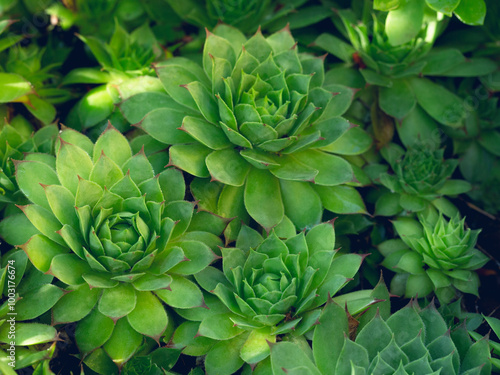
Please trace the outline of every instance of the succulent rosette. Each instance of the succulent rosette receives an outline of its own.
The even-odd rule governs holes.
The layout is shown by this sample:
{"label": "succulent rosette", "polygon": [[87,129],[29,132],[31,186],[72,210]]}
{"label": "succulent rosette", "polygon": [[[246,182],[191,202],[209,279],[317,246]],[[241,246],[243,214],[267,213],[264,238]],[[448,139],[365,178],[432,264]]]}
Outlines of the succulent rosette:
{"label": "succulent rosette", "polygon": [[375,313],[372,318],[359,326],[357,321],[346,313],[344,308],[332,302],[327,304],[323,310],[314,334],[312,352],[292,342],[283,342],[271,346],[271,360],[273,374],[298,374],[325,375],[374,374],[423,375],[444,373],[453,375],[468,374],[485,375],[491,373],[491,356],[487,337],[473,342],[464,324],[451,331],[442,316],[432,303],[422,310],[414,301],[391,315]]}
{"label": "succulent rosette", "polygon": [[[340,255],[334,250],[335,238],[333,222],[316,225],[307,233],[295,233],[287,239],[280,239],[273,230],[265,240],[255,231],[244,225],[237,239],[237,248],[222,248],[223,272],[211,266],[195,275],[196,281],[208,292],[218,298],[222,306],[215,304],[210,309],[195,314],[183,315],[186,319],[198,322],[198,337],[220,341],[206,349],[206,369],[209,374],[232,374],[245,362],[254,365],[269,356],[268,342],[276,342],[278,335],[292,335],[299,338],[311,330],[320,312],[319,307],[325,303],[329,295],[333,296],[352,279],[358,270],[364,257],[357,254]],[[357,301],[356,308],[360,309],[373,302],[373,297]],[[185,335],[175,333],[172,340],[175,348]],[[346,300],[351,299],[348,294],[340,296]],[[193,322],[187,322],[187,326],[194,326]],[[222,351],[229,353],[221,358]]]}
{"label": "succulent rosette", "polygon": [[397,272],[391,283],[391,291],[396,294],[403,294],[407,297],[425,297],[434,291],[442,303],[448,303],[461,292],[478,295],[479,278],[474,270],[482,267],[488,262],[489,258],[475,248],[476,243],[480,230],[464,229],[464,220],[453,219],[446,221],[442,215],[437,218],[428,217],[419,221],[409,218],[399,218],[394,221],[394,226],[401,239],[389,240],[382,243],[378,247],[381,253],[386,257],[382,265]]}
{"label": "succulent rosette", "polygon": [[[251,217],[267,229],[274,227],[287,215],[298,228],[312,227],[321,221],[323,207],[332,211],[346,213],[365,212],[363,201],[355,188],[346,184],[355,182],[353,169],[359,173],[358,180],[363,180],[362,171],[334,153],[355,154],[366,151],[357,147],[359,139],[371,138],[362,130],[354,127],[340,116],[350,106],[353,90],[337,85],[323,86],[323,59],[298,53],[296,43],[287,28],[266,38],[259,31],[248,40],[240,32],[228,26],[218,26],[213,33],[208,32],[203,54],[203,67],[185,58],[174,58],[156,65],[156,70],[167,92],[175,102],[150,112],[137,125],[157,140],[172,145],[169,150],[171,164],[203,180],[195,179],[191,187],[194,194],[201,202],[212,200],[218,214],[224,217],[238,217],[245,221]],[[213,197],[208,197],[210,180],[218,182],[219,191]]]}
{"label": "succulent rosette", "polygon": [[395,144],[391,143],[382,149],[381,153],[395,174],[384,172],[378,174],[374,179],[390,190],[382,194],[377,200],[375,211],[376,215],[391,216],[396,215],[403,210],[411,212],[418,212],[428,209],[436,209],[449,217],[453,217],[458,214],[458,210],[445,196],[455,196],[470,190],[471,186],[466,180],[449,179],[458,165],[458,159],[443,159],[444,149],[435,149],[421,145],[414,145],[406,150]]}
{"label": "succulent rosette", "polygon": [[[16,179],[21,190],[33,204],[20,207],[37,231],[22,247],[35,267],[42,272],[55,276],[70,293],[65,294],[52,310],[53,324],[78,321],[75,335],[77,343],[82,353],[86,354],[102,346],[106,357],[120,366],[130,358],[142,343],[143,335],[158,340],[170,323],[162,302],[180,309],[203,305],[203,296],[198,287],[184,276],[198,273],[218,257],[212,251],[222,244],[217,228],[225,222],[217,217],[201,219],[194,211],[194,205],[184,200],[185,185],[181,172],[174,169],[168,169],[156,175],[143,151],[133,155],[127,139],[110,125],[94,144],[82,134],[66,127],[59,135],[57,157],[36,160],[16,161]],[[15,221],[6,224],[14,231]]]}
{"label": "succulent rosette", "polygon": [[106,127],[109,119],[117,129],[124,133],[130,129],[130,124],[117,107],[119,103],[136,94],[146,92],[163,92],[162,85],[154,75],[154,71],[151,67],[152,62],[161,58],[161,50],[152,31],[147,24],[137,28],[130,34],[116,21],[114,33],[109,42],[106,43],[94,36],[78,36],[87,45],[101,67],[97,68],[77,68],[68,73],[63,80],[62,85],[74,85],[83,84],[98,85],[90,90],[86,90],[84,95],[74,106],[69,113],[64,124],[80,131],[88,131],[91,138],[96,139]]}

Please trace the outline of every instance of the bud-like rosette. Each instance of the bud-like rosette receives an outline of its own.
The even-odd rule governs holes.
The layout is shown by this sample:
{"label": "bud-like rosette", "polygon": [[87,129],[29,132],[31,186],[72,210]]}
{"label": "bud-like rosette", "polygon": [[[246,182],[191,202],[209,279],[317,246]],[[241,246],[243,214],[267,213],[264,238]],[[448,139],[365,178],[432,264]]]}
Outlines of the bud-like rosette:
{"label": "bud-like rosette", "polygon": [[[53,324],[79,321],[76,332],[76,340],[82,352],[89,352],[102,345],[110,357],[120,365],[133,355],[145,335],[158,340],[168,325],[168,318],[161,301],[171,306],[185,308],[203,305],[202,293],[195,284],[184,277],[201,271],[217,258],[213,251],[221,242],[214,227],[224,226],[223,219],[204,220],[193,212],[194,205],[183,200],[185,187],[181,172],[170,168],[157,175],[143,151],[133,155],[127,139],[110,125],[95,144],[83,135],[70,129],[62,130],[57,146],[57,158],[48,156],[44,160],[16,162],[16,178],[21,190],[33,204],[20,207],[37,231],[22,247],[35,267],[54,276],[68,286],[68,293],[53,307]],[[123,335],[130,336],[131,340],[122,342]]]}
{"label": "bud-like rosette", "polygon": [[[297,342],[282,342],[271,346],[271,362],[274,373],[301,374],[397,374],[405,375],[414,374],[421,375],[443,373],[455,375],[464,374],[490,374],[492,366],[488,338],[484,337],[475,342],[471,340],[465,324],[451,330],[433,303],[422,309],[413,300],[409,305],[386,317],[377,312],[366,324],[360,324],[351,316],[346,313],[344,308],[332,302],[327,304],[323,310],[314,334],[312,346],[312,355],[308,355]],[[372,309],[378,308],[376,304]]]}
{"label": "bud-like rosette", "polygon": [[376,215],[391,216],[400,213],[403,209],[412,212],[419,212],[426,209],[437,210],[450,217],[455,217],[458,213],[457,208],[443,196],[454,196],[469,191],[472,187],[467,181],[450,179],[458,164],[458,159],[443,159],[444,149],[436,150],[432,148],[415,145],[406,151],[398,145],[391,143],[382,149],[381,153],[393,170],[394,174],[390,174],[386,172],[381,173],[377,176],[377,180],[391,191],[381,195],[376,203]]}
{"label": "bud-like rosette", "polygon": [[397,272],[391,284],[392,292],[398,294],[404,294],[408,297],[424,297],[434,291],[442,303],[447,303],[457,295],[458,291],[478,295],[479,279],[474,270],[482,267],[489,259],[475,247],[479,230],[464,229],[464,219],[460,221],[452,219],[448,222],[441,216],[435,220],[430,219],[418,221],[408,218],[399,218],[394,221],[394,226],[402,240],[389,240],[379,245],[379,250],[386,257],[382,265]]}
{"label": "bud-like rosette", "polygon": [[[243,359],[246,363],[254,364],[269,356],[268,342],[276,342],[277,335],[292,334],[300,336],[311,330],[320,312],[319,307],[346,285],[357,272],[364,257],[357,254],[340,255],[334,250],[335,234],[332,221],[314,227],[307,233],[292,234],[288,239],[280,239],[274,230],[265,240],[255,231],[244,225],[240,233],[235,248],[223,248],[223,272],[211,266],[195,275],[196,281],[212,296],[208,301],[210,309],[191,314],[179,313],[188,320],[173,338],[173,347],[182,347],[181,343],[186,343],[185,332],[199,325],[198,334],[202,338],[221,341],[207,353],[206,365],[208,373],[232,374],[242,365],[241,361],[226,360],[223,364],[216,352],[231,348],[229,356]],[[375,300],[367,295],[364,300],[358,300],[355,308],[364,308]],[[341,296],[347,302],[352,298],[348,294]],[[218,304],[212,301],[214,296],[219,300]],[[194,350],[188,345],[187,351]]]}
{"label": "bud-like rosette", "polygon": [[[137,125],[159,141],[170,144],[170,164],[204,180],[194,183],[198,189],[191,188],[198,193],[210,180],[219,182],[219,192],[214,199],[219,214],[226,217],[238,216],[248,221],[248,214],[266,229],[274,227],[287,215],[298,228],[312,227],[320,222],[323,208],[342,213],[365,212],[364,204],[358,192],[351,186],[343,185],[355,181],[353,168],[359,173],[358,180],[364,180],[361,169],[352,167],[344,158],[333,154],[359,154],[370,147],[371,139],[363,130],[353,127],[341,116],[350,105],[354,91],[336,84],[324,85],[323,59],[298,53],[296,43],[287,28],[266,38],[259,31],[248,41],[239,31],[227,26],[220,26],[212,33],[208,32],[203,54],[203,68],[187,58],[174,58],[156,65],[157,72],[167,92],[175,102],[167,104],[151,112]],[[203,202],[209,199],[206,194],[198,194],[197,199]],[[236,229],[231,237],[235,239]]]}

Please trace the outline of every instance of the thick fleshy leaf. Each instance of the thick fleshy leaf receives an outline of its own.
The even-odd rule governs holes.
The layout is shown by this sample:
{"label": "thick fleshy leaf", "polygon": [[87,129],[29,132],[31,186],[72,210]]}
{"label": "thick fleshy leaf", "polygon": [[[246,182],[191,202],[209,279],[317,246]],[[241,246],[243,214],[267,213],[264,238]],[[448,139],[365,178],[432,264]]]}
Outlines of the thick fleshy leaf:
{"label": "thick fleshy leaf", "polygon": [[461,99],[460,98],[443,87],[426,79],[418,78],[411,78],[410,84],[416,96],[417,100],[420,105],[429,115],[442,124],[454,127],[461,127],[465,116],[465,110]]}
{"label": "thick fleshy leaf", "polygon": [[269,229],[280,223],[284,214],[284,208],[280,191],[279,180],[266,170],[252,169],[249,173],[245,187],[244,200],[245,206],[249,214],[260,224],[265,228]]}
{"label": "thick fleshy leaf", "polygon": [[46,237],[40,234],[37,234],[32,236],[28,242],[20,247],[25,251],[33,265],[42,272],[47,272],[50,268],[52,259],[56,256],[61,254],[65,254],[70,250],[52,241]]}
{"label": "thick fleshy leaf", "polygon": [[54,324],[68,323],[70,322],[79,321],[89,314],[97,302],[101,292],[98,288],[91,288],[86,284],[81,285],[68,288],[68,293],[63,296],[54,307],[52,310],[52,320]]}
{"label": "thick fleshy leaf", "polygon": [[128,314],[136,307],[137,293],[130,284],[118,284],[116,287],[104,290],[98,304],[98,308],[100,312],[116,321],[118,319]]}
{"label": "thick fleshy leaf", "polygon": [[158,341],[168,325],[168,317],[162,304],[151,292],[136,292],[137,298],[137,302],[133,311],[127,315],[128,322],[137,332],[151,337]]}
{"label": "thick fleshy leaf", "polygon": [[203,305],[203,296],[200,289],[197,285],[181,276],[172,275],[172,281],[170,285],[170,290],[159,290],[155,292],[166,304],[175,308],[187,309]]}
{"label": "thick fleshy leaf", "polygon": [[4,218],[0,222],[0,236],[9,244],[14,246],[17,245],[21,245],[25,243],[34,235],[40,233],[33,225],[29,220],[24,213],[17,213]]}
{"label": "thick fleshy leaf", "polygon": [[320,197],[324,207],[332,212],[345,214],[358,213],[366,213],[366,208],[360,193],[355,188],[348,186],[313,186]]}
{"label": "thick fleshy leaf", "polygon": [[[132,155],[129,143],[125,137],[110,124],[97,140],[94,146],[93,153],[93,159],[94,163],[97,162],[100,157],[102,152],[119,166],[121,167]],[[88,177],[80,176],[86,178]]]}
{"label": "thick fleshy leaf", "polygon": [[211,176],[206,166],[205,159],[212,151],[212,150],[200,144],[192,144],[190,145],[175,145],[169,148],[170,161],[169,164],[177,167],[197,177],[206,178]]}
{"label": "thick fleshy leaf", "polygon": [[240,351],[246,339],[247,334],[242,334],[231,339],[218,342],[210,351],[207,355],[205,361],[205,367],[208,375],[230,375],[236,373],[238,369],[242,366],[244,362],[240,357]]}
{"label": "thick fleshy leaf", "polygon": [[20,189],[31,201],[49,210],[51,210],[43,188],[40,184],[47,185],[56,185],[60,184],[56,171],[50,167],[43,163],[34,161],[23,161],[16,163],[16,179]]}
{"label": "thick fleshy leaf", "polygon": [[180,130],[183,120],[186,115],[186,112],[169,108],[157,108],[147,114],[137,126],[138,126],[155,139],[163,143],[168,144],[187,143],[193,140],[191,136]]}
{"label": "thick fleshy leaf", "polygon": [[103,345],[112,335],[115,325],[112,319],[100,313],[97,308],[91,311],[92,312],[79,322],[76,328],[75,335],[76,342],[81,352],[89,352]]}
{"label": "thick fleshy leaf", "polygon": [[319,171],[318,175],[315,177],[314,182],[319,185],[331,186],[340,184],[351,181],[353,178],[353,172],[349,163],[345,160],[337,156],[333,155],[317,150],[306,150],[294,154],[295,157],[303,163]]}
{"label": "thick fleshy leaf", "polygon": [[28,205],[20,207],[24,213],[30,221],[40,232],[53,241],[59,244],[64,246],[65,244],[60,235],[55,233],[61,229],[61,224],[53,214],[49,211],[40,206],[36,205]]}
{"label": "thick fleshy leaf", "polygon": [[323,209],[320,197],[309,183],[305,182],[280,180],[280,184],[283,202],[286,216],[291,219],[295,226],[301,230],[305,228],[310,228],[320,222],[322,217]]}
{"label": "thick fleshy leaf", "polygon": [[183,250],[185,257],[189,259],[178,264],[171,269],[171,272],[183,275],[191,275],[201,271],[216,259],[215,255],[207,245],[201,242],[195,241],[182,241],[177,245]]}
{"label": "thick fleshy leaf", "polygon": [[245,161],[235,149],[227,149],[225,150],[215,151],[208,155],[206,159],[206,165],[212,177],[212,179],[228,185],[237,186],[242,186],[251,167],[250,164]]}
{"label": "thick fleshy leaf", "polygon": [[486,14],[486,5],[484,0],[461,0],[457,7],[454,10],[455,15],[463,22],[469,25],[482,25]]}
{"label": "thick fleshy leaf", "polygon": [[288,342],[284,341],[272,346],[271,347],[271,361],[273,373],[277,374],[284,373],[283,369],[287,370],[305,366],[311,375],[320,375],[321,373],[313,362],[309,355],[298,345],[292,342]]}
{"label": "thick fleshy leaf", "polygon": [[104,188],[105,187],[110,188],[124,176],[120,168],[114,161],[109,158],[103,153],[101,153],[100,157],[94,165],[91,172],[89,177],[90,181],[94,182],[100,186]]}
{"label": "thick fleshy leaf", "polygon": [[67,224],[74,228],[74,229],[78,229],[79,227],[78,219],[75,210],[75,199],[73,195],[70,191],[63,186],[59,185],[50,185],[45,187],[45,191],[47,199],[52,211],[62,225]]}
{"label": "thick fleshy leaf", "polygon": [[342,155],[358,155],[363,153],[367,151],[372,146],[373,140],[371,136],[365,131],[359,127],[352,127],[342,134],[338,139],[331,143],[327,146],[323,147],[322,150]]}
{"label": "thick fleshy leaf", "polygon": [[69,285],[77,285],[82,284],[86,281],[81,276],[90,270],[90,267],[87,262],[81,259],[75,254],[60,254],[53,257],[50,266],[50,272],[57,278],[63,282]]}
{"label": "thick fleshy leaf", "polygon": [[188,133],[192,137],[202,144],[214,150],[221,150],[232,145],[229,141],[224,133],[220,128],[215,126],[203,119],[190,116],[186,116],[183,120],[181,129]]}
{"label": "thick fleshy leaf", "polygon": [[32,95],[28,95],[28,101],[25,105],[29,112],[44,124],[47,125],[51,123],[54,119],[56,115],[56,110],[53,104],[35,95],[31,94]]}
{"label": "thick fleshy leaf", "polygon": [[224,314],[213,314],[204,319],[201,323],[199,329],[198,334],[207,337],[218,340],[227,340],[242,334],[245,331],[236,326],[230,318],[232,316],[226,313]]}
{"label": "thick fleshy leaf", "polygon": [[115,363],[120,366],[131,358],[133,354],[137,351],[142,343],[143,339],[142,335],[134,330],[128,322],[127,319],[120,319],[116,324],[111,336],[103,346],[104,349]]}
{"label": "thick fleshy leaf", "polygon": [[385,30],[389,40],[389,43],[393,46],[398,46],[409,42],[414,39],[421,29],[424,16],[424,10],[425,4],[424,0],[414,0],[416,1],[402,2],[398,8],[394,10],[392,10],[388,13],[385,25]]}
{"label": "thick fleshy leaf", "polygon": [[34,319],[47,311],[55,305],[58,300],[62,297],[63,291],[55,285],[49,284],[45,284],[24,294],[21,300],[16,303],[16,308],[17,314],[16,318],[20,321]]}
{"label": "thick fleshy leaf", "polygon": [[[17,346],[29,346],[55,341],[57,336],[57,332],[55,328],[48,325],[37,323],[16,323],[15,344]],[[0,342],[9,343],[13,340],[8,336],[11,335],[10,324],[4,324],[0,328]]]}
{"label": "thick fleshy leaf", "polygon": [[268,327],[257,330],[252,330],[245,343],[241,349],[240,353],[240,357],[246,362],[250,364],[254,364],[259,362],[263,360],[269,356],[270,352],[270,346],[276,342],[276,335],[270,333],[271,329]]}
{"label": "thick fleshy leaf", "polygon": [[348,320],[344,308],[330,301],[323,309],[319,318],[319,326],[314,330],[313,347],[312,345],[315,360],[318,367],[323,373],[334,373],[340,353],[344,343],[344,334],[348,334]]}
{"label": "thick fleshy leaf", "polygon": [[393,80],[393,85],[390,87],[381,87],[379,93],[379,104],[381,109],[389,115],[399,119],[403,118],[413,109],[416,104],[416,99],[410,86],[406,80]]}

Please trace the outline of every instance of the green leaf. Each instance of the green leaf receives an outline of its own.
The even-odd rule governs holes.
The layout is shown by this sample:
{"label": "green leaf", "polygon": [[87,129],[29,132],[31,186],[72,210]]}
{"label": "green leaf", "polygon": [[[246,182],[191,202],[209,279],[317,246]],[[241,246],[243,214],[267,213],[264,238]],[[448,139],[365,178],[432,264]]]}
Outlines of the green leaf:
{"label": "green leaf", "polygon": [[[97,162],[103,153],[113,161],[120,167],[125,164],[126,161],[131,158],[132,154],[128,141],[121,133],[109,124],[105,131],[101,134],[94,145],[93,154],[93,159],[94,163]],[[84,176],[80,176],[85,178]]]}
{"label": "green leaf", "polygon": [[232,144],[227,138],[222,130],[206,121],[206,120],[190,116],[186,116],[183,120],[181,129],[185,131],[200,143],[214,150],[221,150],[230,147]]}
{"label": "green leaf", "polygon": [[33,88],[32,88],[30,83],[22,77],[20,75],[0,72],[0,103],[6,103],[10,102],[15,101],[23,96],[33,92]]}
{"label": "green leaf", "polygon": [[45,187],[45,192],[51,209],[55,216],[59,221],[63,225],[68,224],[75,229],[79,229],[79,224],[75,209],[75,199],[69,190],[62,186],[58,185],[50,185]]}
{"label": "green leaf", "polygon": [[24,213],[19,213],[4,218],[0,223],[0,236],[9,244],[14,246],[17,245],[21,245],[25,243],[34,235],[40,233],[31,223]]}
{"label": "green leaf", "polygon": [[[15,340],[16,346],[21,346],[36,345],[53,341],[55,341],[57,337],[57,332],[55,328],[48,325],[37,323],[16,323]],[[0,328],[0,342],[9,343],[13,340],[9,336],[11,333],[9,324],[4,323]]]}
{"label": "green leaf", "polygon": [[207,355],[205,361],[206,374],[210,375],[230,375],[236,373],[238,369],[242,366],[244,362],[240,357],[240,351],[248,335],[244,334],[243,335],[239,335],[229,340],[221,341],[214,345]]}
{"label": "green leaf", "polygon": [[353,177],[353,172],[349,163],[341,157],[317,150],[306,150],[294,154],[294,156],[304,164],[319,171],[318,175],[315,177],[314,182],[319,185],[330,186],[338,185],[347,182],[352,181]]}
{"label": "green leaf", "polygon": [[90,157],[84,150],[77,146],[68,143],[62,140],[56,161],[56,170],[62,185],[68,189],[72,194],[76,194],[79,181],[79,177],[84,179],[88,179],[94,166]]}
{"label": "green leaf", "polygon": [[450,69],[442,73],[443,76],[456,77],[471,77],[482,76],[490,74],[496,71],[498,68],[497,64],[492,60],[484,58],[470,58],[456,65]]}
{"label": "green leaf", "polygon": [[455,180],[451,179],[453,180],[447,180],[443,186],[437,191],[438,194],[445,195],[456,195],[468,192],[472,189],[472,187],[469,182],[468,182],[464,180]]}
{"label": "green leaf", "polygon": [[159,290],[155,292],[159,298],[163,300],[166,304],[175,308],[186,309],[201,306],[203,303],[203,296],[200,289],[197,285],[181,276],[172,275],[172,281],[170,285],[171,290]]}
{"label": "green leaf", "polygon": [[90,90],[76,105],[77,114],[83,129],[86,129],[92,127],[105,120],[111,115],[114,109],[114,104],[112,98],[107,91],[107,87],[103,85]]}
{"label": "green leaf", "polygon": [[276,342],[276,335],[270,333],[271,330],[269,326],[261,329],[256,330],[252,330],[245,343],[241,349],[240,353],[240,357],[247,363],[251,364],[255,364],[260,362],[269,356],[270,352],[270,346]]}
{"label": "green leaf", "polygon": [[57,255],[66,253],[70,250],[52,241],[46,237],[40,234],[36,234],[30,238],[28,242],[20,247],[25,251],[33,265],[39,270],[44,273],[49,271],[52,259]]}
{"label": "green leaf", "polygon": [[203,53],[203,67],[208,77],[212,79],[212,60],[211,56],[227,60],[233,67],[236,61],[236,56],[233,47],[229,41],[224,38],[209,32],[207,29],[207,35],[204,46]]}
{"label": "green leaf", "polygon": [[206,165],[212,177],[212,180],[218,181],[226,185],[239,186],[243,185],[251,167],[249,163],[244,159],[240,155],[235,149],[228,149],[224,150],[214,151],[206,157]]}
{"label": "green leaf", "polygon": [[20,321],[34,319],[52,308],[63,295],[63,291],[55,285],[45,284],[38,288],[31,290],[23,295],[21,300],[16,303],[16,308],[17,314],[16,318]]}
{"label": "green leaf", "polygon": [[397,311],[388,318],[386,322],[394,334],[396,343],[400,346],[408,342],[418,335],[421,334],[425,343],[425,326],[414,306],[409,305],[404,308]]}
{"label": "green leaf", "polygon": [[381,87],[379,91],[379,104],[381,109],[386,113],[391,116],[399,119],[403,118],[413,109],[416,104],[416,99],[410,86],[406,80],[393,80],[393,85],[390,87]]}
{"label": "green leaf", "polygon": [[115,321],[133,311],[136,305],[137,297],[137,293],[130,284],[118,284],[116,287],[108,289],[104,289],[98,304],[98,308],[101,313],[111,318]]}
{"label": "green leaf", "polygon": [[111,78],[109,73],[96,68],[77,68],[70,71],[64,78],[61,83],[61,85],[80,84],[82,83],[87,84],[103,84],[109,82]]}
{"label": "green leaf", "polygon": [[25,106],[31,114],[41,121],[43,124],[47,125],[51,123],[54,119],[56,115],[56,109],[52,104],[45,100],[35,95],[28,95],[28,101]]}
{"label": "green leaf", "polygon": [[100,313],[97,308],[93,310],[82,320],[78,324],[76,328],[75,335],[76,342],[80,351],[84,353],[89,352],[103,345],[112,335],[115,325],[112,319]]}
{"label": "green leaf", "polygon": [[217,340],[227,340],[235,337],[242,334],[245,331],[236,326],[231,319],[230,320],[231,315],[227,313],[221,314],[214,314],[210,315],[203,320],[200,325],[198,332],[199,335]]}
{"label": "green leaf", "polygon": [[217,124],[220,120],[218,106],[213,95],[209,91],[203,84],[197,81],[194,81],[184,86],[189,92],[193,98],[199,110],[203,116],[206,120],[213,124]]}
{"label": "green leaf", "polygon": [[206,166],[205,159],[212,151],[212,150],[200,144],[192,144],[190,145],[175,145],[169,148],[170,161],[170,165],[173,165],[197,177],[206,178],[211,176]]}
{"label": "green leaf", "polygon": [[445,14],[450,17],[452,16],[452,13],[459,4],[461,0],[426,0],[427,5],[432,9],[438,12],[440,12]]}
{"label": "green leaf", "polygon": [[136,292],[137,300],[136,305],[133,311],[126,316],[131,327],[139,333],[154,338],[157,342],[167,327],[168,323],[168,316],[161,302],[150,292]]}
{"label": "green leaf", "polygon": [[143,336],[132,328],[126,319],[119,319],[116,324],[112,334],[108,341],[103,346],[104,349],[115,363],[120,366],[131,358],[139,348],[143,341]]}
{"label": "green leaf", "polygon": [[24,213],[30,221],[40,232],[53,241],[63,246],[66,245],[65,244],[61,237],[57,232],[61,229],[61,225],[55,216],[49,211],[37,205],[28,205],[20,207]]}
{"label": "green leaf", "polygon": [[319,370],[323,373],[334,373],[340,353],[344,343],[344,334],[348,334],[348,320],[344,308],[332,302],[328,302],[322,311],[319,320],[319,324],[314,331],[313,342],[312,346],[315,360]]}
{"label": "green leaf", "polygon": [[189,259],[178,264],[171,269],[171,272],[183,275],[191,275],[201,271],[214,261],[216,257],[210,248],[204,243],[197,241],[182,241],[177,245],[183,250],[185,257]]}
{"label": "green leaf", "polygon": [[43,187],[39,184],[48,185],[59,185],[59,180],[55,170],[48,166],[47,164],[35,161],[22,161],[16,163],[16,179],[20,189],[31,201],[49,210],[50,210],[50,206],[48,202]]}
{"label": "green leaf", "polygon": [[323,209],[320,198],[309,182],[304,182],[280,180],[280,184],[285,214],[293,222],[295,226],[301,230],[305,228],[310,228],[320,222],[322,217]]}
{"label": "green leaf", "polygon": [[321,373],[314,364],[309,356],[304,352],[300,346],[292,342],[287,342],[285,341],[271,346],[271,362],[274,375],[275,374],[282,374],[284,369],[293,369],[299,367],[306,367],[311,375],[321,375]]}
{"label": "green leaf", "polygon": [[100,295],[101,290],[97,288],[89,288],[89,285],[83,284],[84,285],[74,286],[67,289],[68,293],[61,297],[57,304],[56,304],[52,310],[52,319],[54,324],[68,323],[81,320],[90,313],[97,302]]}
{"label": "green leaf", "polygon": [[440,123],[453,127],[461,127],[466,114],[464,106],[461,99],[457,96],[449,91],[445,88],[426,79],[420,78],[412,78],[410,81],[411,86],[421,107],[432,117]]}
{"label": "green leaf", "polygon": [[265,228],[269,229],[280,223],[284,215],[284,208],[280,191],[279,180],[270,173],[268,171],[254,168],[249,172],[247,182],[245,186],[244,199],[245,206],[249,214],[260,224]]}
{"label": "green leaf", "polygon": [[486,12],[486,5],[484,0],[461,0],[457,7],[455,8],[454,12],[457,17],[464,23],[470,25],[483,25]]}
{"label": "green leaf", "polygon": [[328,210],[337,213],[347,214],[356,213],[367,213],[366,208],[362,198],[358,191],[354,188],[349,186],[316,186],[314,188],[320,197],[323,205]]}
{"label": "green leaf", "polygon": [[417,105],[401,122],[396,125],[396,129],[402,142],[407,148],[420,143],[425,140],[435,140],[436,144],[440,143],[437,123],[419,106]]}
{"label": "green leaf", "polygon": [[382,11],[389,11],[395,9],[396,9],[400,6],[401,2],[401,0],[374,0],[374,4],[373,5],[374,9]]}
{"label": "green leaf", "polygon": [[66,284],[71,285],[77,285],[82,284],[85,282],[82,276],[86,272],[90,271],[90,267],[87,262],[80,259],[77,255],[73,254],[60,254],[55,256],[52,260],[50,267],[50,272],[57,278]]}
{"label": "green leaf", "polygon": [[368,151],[373,143],[372,137],[364,130],[360,127],[351,127],[337,139],[333,142],[326,146],[322,148],[322,150],[337,154],[344,155],[358,155]]}
{"label": "green leaf", "polygon": [[396,9],[392,10],[388,13],[385,25],[385,30],[389,40],[389,43],[393,46],[398,46],[407,43],[414,39],[421,30],[424,17],[424,8],[425,4],[424,0],[416,0],[404,2]]}
{"label": "green leaf", "polygon": [[121,180],[124,176],[122,172],[120,167],[112,160],[105,155],[106,154],[101,153],[100,157],[93,167],[89,177],[90,181],[94,182],[103,188],[105,187],[109,189],[111,187],[117,182]]}
{"label": "green leaf", "polygon": [[[351,45],[330,34],[324,33],[317,37],[313,44],[318,47],[337,57],[348,64],[352,60],[352,56],[355,50]],[[392,0],[398,2],[400,0]]]}

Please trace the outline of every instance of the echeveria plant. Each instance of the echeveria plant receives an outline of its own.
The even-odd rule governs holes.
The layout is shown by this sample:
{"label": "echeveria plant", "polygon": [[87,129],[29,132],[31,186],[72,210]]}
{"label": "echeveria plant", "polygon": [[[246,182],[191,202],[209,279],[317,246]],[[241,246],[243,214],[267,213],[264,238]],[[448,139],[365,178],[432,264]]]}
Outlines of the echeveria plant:
{"label": "echeveria plant", "polygon": [[391,291],[396,294],[403,294],[407,297],[425,297],[434,291],[442,303],[448,303],[460,292],[478,295],[479,277],[474,271],[487,263],[489,258],[475,248],[479,230],[464,229],[464,220],[452,219],[448,222],[440,215],[439,218],[421,218],[421,222],[408,218],[399,218],[394,221],[394,226],[402,240],[389,240],[379,244],[379,249],[386,258],[383,263],[384,266],[397,272],[391,284]]}
{"label": "echeveria plant", "polygon": [[486,375],[491,373],[490,353],[487,337],[473,343],[463,325],[451,332],[441,315],[432,304],[422,310],[415,302],[410,304],[386,318],[377,313],[367,324],[357,327],[357,321],[346,313],[344,308],[334,303],[328,303],[324,309],[314,333],[312,352],[291,342],[283,342],[271,346],[271,358],[273,374],[297,374],[326,375],[374,374],[423,375],[446,373],[453,375],[466,374]]}
{"label": "echeveria plant", "polygon": [[[203,54],[203,67],[185,58],[174,58],[157,65],[156,70],[167,92],[176,103],[150,112],[138,126],[159,141],[169,144],[170,164],[204,180],[195,179],[191,187],[196,199],[205,200],[210,179],[219,182],[221,189],[215,198],[216,213],[225,217],[237,216],[246,222],[251,217],[268,230],[280,223],[286,214],[298,228],[311,227],[320,222],[324,207],[335,212],[351,213],[365,211],[363,201],[354,187],[344,185],[355,181],[353,168],[345,159],[333,153],[359,153],[365,151],[356,149],[351,138],[339,143],[342,136],[354,130],[354,138],[367,136],[358,128],[354,128],[340,116],[349,106],[353,92],[342,86],[335,85],[323,87],[323,62],[321,58],[299,54],[295,42],[287,28],[266,38],[259,31],[248,40],[234,28],[222,26],[216,29],[215,34],[208,32]],[[236,230],[230,237],[235,238]]]}
{"label": "echeveria plant", "polygon": [[411,212],[418,212],[428,209],[436,209],[450,217],[458,215],[458,210],[445,196],[454,196],[469,191],[472,187],[466,180],[449,179],[460,162],[456,159],[444,159],[444,149],[435,149],[431,146],[417,145],[411,147],[406,150],[395,144],[391,143],[382,149],[381,153],[390,165],[394,174],[384,172],[375,177],[377,181],[390,190],[382,194],[377,200],[375,213],[379,215],[390,216],[398,214],[403,210]]}
{"label": "echeveria plant", "polygon": [[[95,144],[82,134],[68,128],[60,133],[57,156],[35,161],[16,161],[16,180],[21,190],[33,204],[20,207],[37,231],[22,247],[35,267],[42,272],[51,274],[67,287],[68,293],[53,307],[53,324],[77,321],[76,340],[82,353],[87,353],[101,346],[113,361],[120,366],[132,356],[142,342],[143,335],[159,340],[170,322],[161,301],[175,307],[186,308],[203,305],[202,294],[196,285],[184,277],[199,272],[217,258],[212,249],[221,244],[217,231],[206,224],[209,220],[194,222],[193,217],[194,204],[183,200],[185,187],[181,173],[171,168],[157,174],[142,151],[133,156],[127,139],[110,125]],[[4,225],[14,231],[15,220]]]}
{"label": "echeveria plant", "polygon": [[[241,248],[222,248],[223,272],[211,266],[194,276],[197,281],[207,291],[218,297],[225,307],[211,314],[210,310],[197,316],[200,321],[198,335],[208,338],[221,341],[207,351],[206,367],[209,374],[233,374],[244,362],[254,365],[265,359],[269,354],[268,342],[275,342],[280,335],[294,336],[298,340],[305,340],[301,336],[312,329],[320,313],[320,308],[326,301],[329,295],[333,296],[356,274],[364,257],[357,254],[340,255],[334,250],[335,238],[333,223],[324,223],[313,227],[307,234],[303,232],[281,240],[274,231],[264,239],[256,232],[245,226],[241,231],[236,244]],[[375,300],[367,298],[356,309],[361,309]],[[229,354],[220,357],[220,353],[225,351]],[[349,295],[343,295],[344,300],[349,300]],[[359,296],[353,295],[351,299],[359,299]],[[188,320],[194,316],[186,316]]]}

